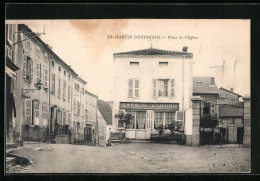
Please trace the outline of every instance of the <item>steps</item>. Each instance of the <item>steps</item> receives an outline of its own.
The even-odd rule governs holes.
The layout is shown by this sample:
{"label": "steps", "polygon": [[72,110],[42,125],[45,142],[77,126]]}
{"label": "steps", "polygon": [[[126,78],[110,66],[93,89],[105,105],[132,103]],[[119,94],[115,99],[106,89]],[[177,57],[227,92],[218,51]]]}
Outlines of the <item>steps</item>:
{"label": "steps", "polygon": [[57,136],[53,135],[46,135],[42,140],[43,143],[54,143],[55,144],[56,143],[55,138]]}

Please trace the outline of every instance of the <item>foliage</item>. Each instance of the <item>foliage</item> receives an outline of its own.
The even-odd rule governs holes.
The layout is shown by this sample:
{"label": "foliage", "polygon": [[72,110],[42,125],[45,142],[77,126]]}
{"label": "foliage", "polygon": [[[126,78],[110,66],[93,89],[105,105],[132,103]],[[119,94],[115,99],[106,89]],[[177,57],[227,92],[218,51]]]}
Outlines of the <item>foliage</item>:
{"label": "foliage", "polygon": [[120,114],[116,114],[115,116],[116,120],[117,118],[122,125],[123,123],[124,129],[125,131],[127,126],[127,125],[131,123],[131,119],[132,121],[134,119],[134,115],[133,117],[130,113],[126,114],[122,113]]}
{"label": "foliage", "polygon": [[163,125],[158,125],[160,126],[156,127],[157,132],[158,130],[159,136],[159,142],[160,140],[160,136],[164,133],[164,129]]}
{"label": "foliage", "polygon": [[177,122],[172,122],[170,123],[172,124],[168,125],[168,129],[171,131],[172,135],[172,138],[175,133],[175,131],[179,130],[180,126]]}

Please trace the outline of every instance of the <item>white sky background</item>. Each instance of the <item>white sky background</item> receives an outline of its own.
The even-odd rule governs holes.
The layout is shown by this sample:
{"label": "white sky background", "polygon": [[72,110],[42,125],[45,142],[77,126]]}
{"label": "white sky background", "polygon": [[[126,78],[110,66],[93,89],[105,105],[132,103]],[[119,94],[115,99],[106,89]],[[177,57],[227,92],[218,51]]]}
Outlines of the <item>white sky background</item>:
{"label": "white sky background", "polygon": [[[79,76],[88,82],[87,87],[89,91],[99,96],[99,98],[108,101],[113,99],[113,53],[150,48],[152,43],[153,48],[169,50],[182,51],[182,46],[188,46],[188,52],[193,53],[194,66],[193,70],[194,76],[215,76],[218,87],[223,87],[229,89],[233,87],[236,93],[243,95],[250,94],[250,20],[178,20],[165,19],[161,20],[20,20],[15,22],[27,24],[34,32],[43,32],[44,24],[46,34],[39,37],[46,43],[53,47],[53,51],[77,72]],[[175,39],[161,39],[157,40],[139,39],[107,39],[107,35],[143,35],[178,36],[195,36],[199,38],[195,40]],[[222,79],[222,69],[218,68],[210,69],[211,66],[222,66],[225,59],[225,71]],[[235,75],[234,74],[234,63],[237,59]]]}

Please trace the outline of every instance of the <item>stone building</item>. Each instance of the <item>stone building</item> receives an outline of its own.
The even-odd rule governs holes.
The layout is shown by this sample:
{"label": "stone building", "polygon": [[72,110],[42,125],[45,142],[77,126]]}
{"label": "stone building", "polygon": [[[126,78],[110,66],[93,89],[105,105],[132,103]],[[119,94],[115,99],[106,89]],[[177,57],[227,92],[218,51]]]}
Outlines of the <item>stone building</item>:
{"label": "stone building", "polygon": [[17,32],[17,25],[13,24],[6,24],[5,27],[5,82],[5,116],[4,123],[6,143],[9,144],[13,144],[18,143],[20,132],[21,134],[19,119],[17,119],[17,93],[18,93],[19,96],[19,92],[17,92],[17,85],[16,83],[17,79],[17,71],[19,70],[19,66],[17,64],[18,62],[16,54],[17,52],[17,47],[16,42],[18,41]]}
{"label": "stone building", "polygon": [[99,140],[98,142],[100,146],[105,146],[109,144],[108,140],[110,139],[110,135],[112,130],[112,110],[108,102],[102,100],[98,100],[97,104],[98,106],[98,112],[97,116],[98,120],[98,126]]}
{"label": "stone building", "polygon": [[192,72],[193,68],[192,63],[193,54],[187,52],[187,47],[183,47],[183,51],[170,51],[151,48],[142,50],[118,53],[114,53],[114,96],[112,114],[112,132],[123,133],[124,128],[117,119],[115,119],[114,115],[122,111],[126,113],[131,113],[135,118],[128,126],[126,129],[126,137],[132,139],[150,139],[152,134],[157,134],[156,128],[159,126],[166,128],[169,124],[175,120],[179,123],[180,127],[179,131],[186,136],[186,140],[190,141],[192,138],[192,104],[191,100],[192,94]]}
{"label": "stone building", "polygon": [[[70,143],[73,137],[84,141],[84,127],[86,121],[84,107],[87,107],[85,98],[89,92],[86,92],[86,81],[80,78],[77,73],[56,54],[53,51],[51,47],[40,39],[38,34],[34,33],[27,25],[21,24],[17,25],[6,25],[6,31],[9,38],[13,38],[11,43],[10,39],[6,41],[6,72],[8,76],[6,83],[8,90],[6,90],[7,98],[6,102],[13,103],[6,106],[12,108],[5,111],[7,115],[4,117],[13,122],[13,126],[6,126],[6,130],[11,133],[11,129],[15,128],[16,140],[33,141],[41,141],[50,142],[55,141],[59,143]],[[15,80],[12,85],[9,82],[9,80]],[[13,32],[13,35],[9,37],[9,32]],[[93,119],[94,124],[97,119]],[[14,78],[9,79],[10,75]],[[7,141],[10,140],[8,135]]]}

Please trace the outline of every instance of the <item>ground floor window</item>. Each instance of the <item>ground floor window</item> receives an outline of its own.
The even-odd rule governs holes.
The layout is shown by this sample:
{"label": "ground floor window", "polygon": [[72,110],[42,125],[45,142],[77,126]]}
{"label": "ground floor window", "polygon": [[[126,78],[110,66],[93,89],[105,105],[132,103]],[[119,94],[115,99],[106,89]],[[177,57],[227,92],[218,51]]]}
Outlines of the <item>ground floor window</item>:
{"label": "ground floor window", "polygon": [[167,129],[170,124],[175,121],[175,113],[173,112],[155,112],[154,115],[154,129],[158,128],[159,126],[163,126],[163,128]]}
{"label": "ground floor window", "polygon": [[145,129],[146,119],[146,112],[136,112],[136,129]]}
{"label": "ground floor window", "polygon": [[[135,129],[135,118],[129,121],[131,122],[128,124],[127,125],[127,129]],[[135,116],[135,112],[131,112],[129,111],[125,113],[128,114],[132,114],[130,115]]]}

